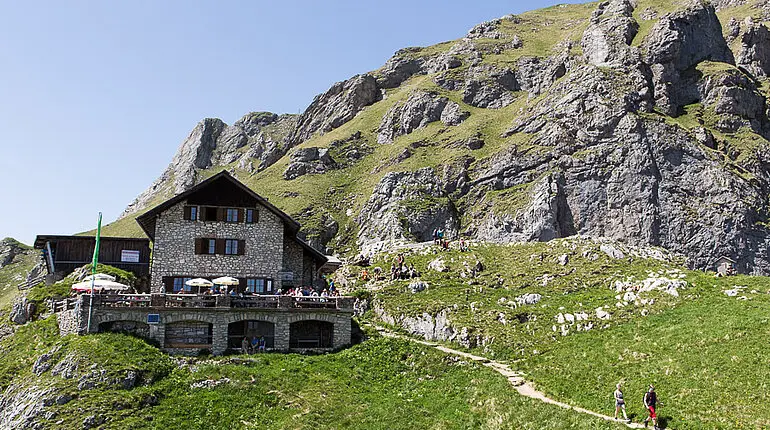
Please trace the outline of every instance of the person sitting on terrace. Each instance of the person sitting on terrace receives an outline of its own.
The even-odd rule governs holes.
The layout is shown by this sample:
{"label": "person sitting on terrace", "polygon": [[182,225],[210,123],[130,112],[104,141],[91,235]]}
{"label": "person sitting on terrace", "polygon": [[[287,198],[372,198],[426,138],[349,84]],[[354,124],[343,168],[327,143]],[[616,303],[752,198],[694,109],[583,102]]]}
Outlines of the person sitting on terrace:
{"label": "person sitting on terrace", "polygon": [[236,297],[237,293],[236,294],[236,289],[231,289],[230,292],[230,296],[232,297]]}
{"label": "person sitting on terrace", "polygon": [[258,352],[265,352],[266,348],[266,342],[264,338],[265,337],[260,337],[259,341],[258,342]]}
{"label": "person sitting on terrace", "polygon": [[241,343],[241,349],[243,354],[248,354],[249,352],[249,341],[248,337],[244,336]]}

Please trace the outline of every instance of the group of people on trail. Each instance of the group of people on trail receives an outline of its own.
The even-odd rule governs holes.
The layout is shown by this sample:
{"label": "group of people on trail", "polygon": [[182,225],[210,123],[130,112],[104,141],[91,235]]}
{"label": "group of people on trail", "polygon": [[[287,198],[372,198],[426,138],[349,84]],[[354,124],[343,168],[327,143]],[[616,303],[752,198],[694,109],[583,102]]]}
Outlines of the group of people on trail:
{"label": "group of people on trail", "polygon": [[266,341],[264,337],[260,337],[259,339],[255,336],[250,339],[246,336],[242,340],[241,347],[243,353],[252,354],[266,351]]}
{"label": "group of people on trail", "polygon": [[[445,237],[445,233],[442,229],[434,228],[432,235],[434,245],[438,246],[443,250],[450,250],[450,240]],[[464,239],[459,239],[459,250],[462,252],[466,252],[470,250],[470,248],[467,243]]]}
{"label": "group of people on trail", "polygon": [[[643,402],[648,415],[643,421],[645,428],[651,420],[655,430],[658,430],[658,424],[656,410],[658,402],[657,395],[653,385],[649,385],[648,391],[646,391],[643,397]],[[623,416],[626,422],[630,423],[631,421],[627,416],[624,396],[619,382],[613,395],[615,402],[615,412],[614,419],[618,420],[618,413],[622,411]]]}
{"label": "group of people on trail", "polygon": [[409,279],[414,278],[419,276],[419,274],[415,268],[413,263],[408,265],[405,261],[405,257],[403,253],[399,253],[394,259],[390,269],[391,273],[391,280],[405,279]]}

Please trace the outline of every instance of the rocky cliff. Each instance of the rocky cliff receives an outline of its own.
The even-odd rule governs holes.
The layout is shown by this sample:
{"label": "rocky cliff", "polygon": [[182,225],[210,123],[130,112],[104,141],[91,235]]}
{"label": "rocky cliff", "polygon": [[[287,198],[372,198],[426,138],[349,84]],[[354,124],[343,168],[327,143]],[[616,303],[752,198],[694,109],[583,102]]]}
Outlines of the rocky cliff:
{"label": "rocky cliff", "polygon": [[462,38],[430,47],[401,49],[379,69],[336,84],[314,99],[302,115],[249,114],[231,126],[210,118],[196,125],[162,176],[126,209],[126,217],[189,187],[215,170],[228,169],[301,221],[315,246],[331,245],[341,252],[354,253],[384,242],[426,240],[433,228],[442,227],[451,234],[498,242],[544,240],[573,235],[607,237],[637,245],[658,245],[686,255],[692,267],[709,268],[715,258],[725,254],[736,260],[741,271],[770,274],[770,126],[767,101],[770,70],[770,5],[752,0],[683,1],[670,4],[649,0],[615,0],[583,5],[562,5],[478,24]]}

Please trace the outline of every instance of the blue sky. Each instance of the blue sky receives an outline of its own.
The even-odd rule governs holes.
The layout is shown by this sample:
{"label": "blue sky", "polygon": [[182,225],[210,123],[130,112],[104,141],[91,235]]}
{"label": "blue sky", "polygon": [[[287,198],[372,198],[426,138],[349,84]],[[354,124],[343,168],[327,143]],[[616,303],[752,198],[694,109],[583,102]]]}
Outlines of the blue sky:
{"label": "blue sky", "polygon": [[10,236],[30,244],[36,234],[68,234],[94,228],[98,211],[104,212],[105,222],[114,220],[134,197],[146,188],[166,168],[179,144],[201,118],[218,117],[230,124],[249,111],[299,112],[333,83],[379,67],[398,49],[409,46],[424,46],[461,37],[472,25],[494,18],[560,3],[552,0],[510,1],[397,1],[383,2],[345,1],[326,2],[312,1],[225,1],[204,3],[197,1],[0,1],[3,13],[0,33],[0,163],[0,237]]}

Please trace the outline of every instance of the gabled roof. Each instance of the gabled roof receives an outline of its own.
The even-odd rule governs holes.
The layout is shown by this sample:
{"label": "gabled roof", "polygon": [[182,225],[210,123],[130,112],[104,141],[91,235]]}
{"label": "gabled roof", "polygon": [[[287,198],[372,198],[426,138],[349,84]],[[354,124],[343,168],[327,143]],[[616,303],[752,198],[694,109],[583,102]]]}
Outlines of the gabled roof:
{"label": "gabled roof", "polygon": [[714,264],[715,264],[723,260],[725,260],[731,263],[735,263],[735,261],[730,258],[726,256],[721,256],[714,260]]}
{"label": "gabled roof", "polygon": [[287,228],[295,235],[301,225],[287,214],[276,207],[231,175],[226,170],[221,172],[199,183],[188,190],[175,196],[137,217],[136,220],[148,236],[154,241],[155,235],[156,219],[157,215],[178,203],[186,199],[191,195],[201,190],[210,186],[215,182],[221,179],[227,180],[240,189],[255,199],[260,204],[279,217]]}

